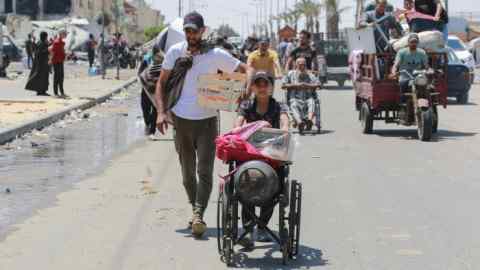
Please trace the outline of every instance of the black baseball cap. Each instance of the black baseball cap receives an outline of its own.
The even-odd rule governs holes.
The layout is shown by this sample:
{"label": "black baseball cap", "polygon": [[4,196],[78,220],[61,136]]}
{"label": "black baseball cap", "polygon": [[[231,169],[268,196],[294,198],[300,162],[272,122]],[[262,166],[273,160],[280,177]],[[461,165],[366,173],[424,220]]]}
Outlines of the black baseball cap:
{"label": "black baseball cap", "polygon": [[252,81],[254,84],[258,82],[260,80],[264,80],[268,82],[268,83],[273,85],[273,81],[274,81],[273,77],[270,73],[263,71],[257,71],[252,77]]}
{"label": "black baseball cap", "polygon": [[191,28],[197,30],[201,29],[201,28],[205,27],[204,22],[203,16],[197,12],[194,11],[185,15],[183,25],[184,29]]}
{"label": "black baseball cap", "polygon": [[259,43],[270,43],[270,39],[267,37],[261,37],[259,41]]}

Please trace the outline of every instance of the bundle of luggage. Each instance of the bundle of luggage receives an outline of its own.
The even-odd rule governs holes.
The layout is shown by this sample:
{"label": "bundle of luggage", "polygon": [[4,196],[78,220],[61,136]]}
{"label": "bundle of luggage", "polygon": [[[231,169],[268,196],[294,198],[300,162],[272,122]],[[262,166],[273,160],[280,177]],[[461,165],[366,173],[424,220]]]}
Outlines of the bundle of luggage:
{"label": "bundle of luggage", "polygon": [[[446,42],[444,38],[442,33],[438,31],[426,31],[418,33],[419,37],[419,42],[418,46],[428,52],[444,52],[446,48]],[[392,40],[392,46],[395,51],[398,51],[403,48],[408,47],[408,34],[397,40]]]}

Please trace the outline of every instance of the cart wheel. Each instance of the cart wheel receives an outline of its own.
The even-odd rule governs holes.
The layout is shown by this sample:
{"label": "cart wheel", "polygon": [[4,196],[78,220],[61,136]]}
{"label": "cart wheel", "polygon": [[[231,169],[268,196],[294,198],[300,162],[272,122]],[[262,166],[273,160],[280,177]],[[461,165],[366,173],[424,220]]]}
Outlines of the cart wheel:
{"label": "cart wheel", "polygon": [[437,132],[438,134],[439,117],[438,110],[436,106],[434,107],[433,108],[433,122],[432,133],[436,134]]}
{"label": "cart wheel", "polygon": [[421,141],[430,141],[432,136],[434,123],[433,118],[433,112],[431,108],[428,109],[424,111],[420,111],[418,115],[417,128],[418,136]]}
{"label": "cart wheel", "polygon": [[285,207],[281,205],[279,205],[279,225],[280,247],[282,254],[282,263],[283,265],[287,265],[290,253],[290,241],[287,227],[284,221],[290,219],[286,215],[285,211]]}
{"label": "cart wheel", "polygon": [[359,119],[361,123],[362,132],[365,134],[371,134],[373,131],[373,115],[367,102],[363,102],[359,113]]}
{"label": "cart wheel", "polygon": [[302,189],[302,185],[295,180],[291,181],[290,205],[289,218],[289,244],[290,250],[289,257],[292,258],[298,255],[299,251],[300,236],[301,216]]}

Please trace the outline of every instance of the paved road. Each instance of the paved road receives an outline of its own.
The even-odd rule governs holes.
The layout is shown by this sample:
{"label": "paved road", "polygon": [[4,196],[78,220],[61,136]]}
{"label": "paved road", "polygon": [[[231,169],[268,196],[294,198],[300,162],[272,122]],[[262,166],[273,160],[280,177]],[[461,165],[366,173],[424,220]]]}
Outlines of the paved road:
{"label": "paved road", "polygon": [[[299,137],[295,164],[292,170],[293,177],[302,180],[304,187],[304,198],[302,240],[302,255],[290,268],[347,270],[356,269],[402,270],[409,269],[434,270],[480,269],[480,220],[477,209],[480,202],[480,179],[478,167],[480,163],[480,128],[478,118],[480,114],[480,88],[477,84],[471,93],[472,103],[466,106],[451,105],[447,110],[440,110],[440,132],[433,142],[425,143],[415,139],[416,130],[376,123],[374,135],[361,135],[356,113],[353,109],[353,92],[349,90],[327,90],[322,93],[325,131],[323,135]],[[190,213],[180,178],[178,164],[172,143],[167,136],[164,140],[141,143],[113,161],[105,172],[82,182],[73,190],[59,195],[57,206],[43,210],[23,223],[0,244],[0,269],[115,269],[225,269],[216,252],[215,228],[215,191],[206,219],[210,228],[204,240],[193,240],[184,228]],[[270,248],[260,247],[253,252],[238,255],[238,267],[250,269],[281,269],[279,252],[270,252]],[[233,116],[224,114],[222,124],[225,129],[230,125]],[[216,174],[225,173],[222,164],[216,164]]]}

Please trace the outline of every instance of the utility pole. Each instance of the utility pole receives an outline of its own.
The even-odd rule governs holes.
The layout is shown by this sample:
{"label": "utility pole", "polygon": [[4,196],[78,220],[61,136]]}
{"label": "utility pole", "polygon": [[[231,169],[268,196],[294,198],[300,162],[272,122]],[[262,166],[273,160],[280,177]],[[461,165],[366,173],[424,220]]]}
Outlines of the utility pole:
{"label": "utility pole", "polygon": [[182,0],[179,0],[178,5],[178,16],[181,17],[182,17]]}
{"label": "utility pole", "polygon": [[120,14],[119,0],[115,0],[115,26],[115,30],[116,42],[115,46],[116,56],[116,69],[117,67],[116,73],[116,77],[115,77],[118,81],[120,78],[119,74],[120,72],[120,46],[121,36],[119,30],[119,22],[118,22]]}
{"label": "utility pole", "polygon": [[0,38],[1,36],[0,41],[0,77],[6,77],[6,70],[4,68],[4,63],[3,59],[4,59],[3,55],[3,25],[0,21]]}
{"label": "utility pole", "polygon": [[100,59],[101,65],[102,79],[105,79],[106,72],[105,61],[105,21],[106,17],[105,10],[105,0],[102,0],[102,29],[101,40],[100,53],[101,61]]}

